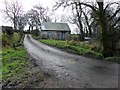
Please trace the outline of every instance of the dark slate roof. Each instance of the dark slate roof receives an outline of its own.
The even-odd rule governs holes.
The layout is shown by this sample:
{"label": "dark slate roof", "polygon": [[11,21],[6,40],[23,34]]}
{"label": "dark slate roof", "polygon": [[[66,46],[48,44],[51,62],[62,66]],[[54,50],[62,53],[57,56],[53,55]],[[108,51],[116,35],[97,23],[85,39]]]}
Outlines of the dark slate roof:
{"label": "dark slate roof", "polygon": [[43,31],[47,30],[56,31],[70,31],[70,29],[67,23],[59,23],[47,22],[43,22],[41,25],[41,30]]}

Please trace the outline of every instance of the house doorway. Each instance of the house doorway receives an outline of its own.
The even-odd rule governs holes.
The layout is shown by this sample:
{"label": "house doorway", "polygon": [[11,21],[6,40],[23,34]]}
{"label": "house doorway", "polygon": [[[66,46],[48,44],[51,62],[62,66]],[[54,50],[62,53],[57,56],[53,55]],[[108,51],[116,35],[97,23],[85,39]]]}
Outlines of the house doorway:
{"label": "house doorway", "polygon": [[65,38],[65,32],[61,32],[61,39],[64,40]]}

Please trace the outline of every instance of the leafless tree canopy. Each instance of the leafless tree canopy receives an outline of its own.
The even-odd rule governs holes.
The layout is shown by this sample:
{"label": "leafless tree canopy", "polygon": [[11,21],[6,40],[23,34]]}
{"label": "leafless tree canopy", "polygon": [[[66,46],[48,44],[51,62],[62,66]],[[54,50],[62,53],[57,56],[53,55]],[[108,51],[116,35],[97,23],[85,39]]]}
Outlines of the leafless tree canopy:
{"label": "leafless tree canopy", "polygon": [[[116,49],[116,43],[120,38],[120,20],[120,2],[104,2],[104,0],[96,0],[96,3],[89,2],[85,2],[73,0],[68,1],[58,0],[55,5],[54,8],[56,10],[60,7],[65,7],[63,8],[70,7],[73,12],[75,9],[75,14],[72,14],[75,16],[72,16],[73,22],[76,23],[81,33],[80,34],[81,40],[84,40],[85,34],[85,33],[89,31],[89,33],[90,37],[95,30],[95,28],[98,27],[100,27],[96,29],[102,31],[98,33],[101,34],[101,39],[103,46],[103,54],[105,57],[108,56],[113,56]],[[84,8],[88,8],[87,10]],[[116,6],[115,7],[115,8],[112,7]],[[95,26],[94,28],[92,27]]]}
{"label": "leafless tree canopy", "polygon": [[33,30],[33,27],[36,27],[36,29],[41,28],[41,23],[44,22],[50,22],[51,20],[48,13],[49,12],[49,8],[47,8],[49,7],[45,8],[41,5],[37,5],[32,8],[34,9],[32,9],[29,11],[28,11],[26,15],[27,15],[27,19],[29,26],[29,30]]}
{"label": "leafless tree canopy", "polygon": [[5,0],[4,5],[5,3],[5,9],[3,10],[6,16],[6,20],[7,19],[13,23],[14,27],[14,29],[17,29],[18,27],[17,28],[18,24],[17,23],[19,18],[17,17],[20,17],[23,11],[22,5],[16,0],[11,2],[9,2],[6,0]]}

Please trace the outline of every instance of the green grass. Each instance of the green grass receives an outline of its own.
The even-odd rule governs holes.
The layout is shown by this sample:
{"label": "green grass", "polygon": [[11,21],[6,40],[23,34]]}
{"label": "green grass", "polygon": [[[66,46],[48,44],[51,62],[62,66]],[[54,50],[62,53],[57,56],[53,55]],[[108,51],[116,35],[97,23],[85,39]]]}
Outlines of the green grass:
{"label": "green grass", "polygon": [[104,59],[108,61],[117,62],[119,65],[120,63],[120,57],[115,56],[113,57],[108,57]]}
{"label": "green grass", "polygon": [[39,40],[41,37],[38,35],[39,36],[33,35],[31,34],[34,39]]}
{"label": "green grass", "polygon": [[39,41],[48,45],[55,46],[55,47],[63,49],[69,52],[75,53],[81,55],[87,56],[99,59],[103,58],[102,54],[98,52],[96,52],[92,50],[93,46],[85,43],[84,42],[70,41],[55,40],[49,39],[43,39],[45,40],[41,40]]}
{"label": "green grass", "polygon": [[48,45],[62,49],[68,52],[69,52],[85,56],[98,59],[109,61],[115,62],[120,64],[120,57],[118,56],[104,58],[102,55],[101,50],[102,52],[101,48],[97,47],[95,46],[97,45],[90,44],[92,45],[88,44],[87,44],[83,42],[73,41],[69,41],[57,40],[47,39],[43,39],[39,41],[41,42]]}
{"label": "green grass", "polygon": [[2,45],[3,43],[2,48],[2,52],[1,50],[0,54],[2,57],[2,61],[1,59],[2,64],[0,68],[0,71],[3,73],[0,73],[0,77],[1,76],[3,81],[7,81],[10,77],[14,76],[21,72],[22,72],[22,70],[26,65],[27,60],[26,56],[26,52],[24,48],[22,48],[24,47],[20,45],[16,47],[16,49],[13,48],[13,45],[18,44],[21,40],[21,34],[19,33],[15,33],[11,36],[10,36],[6,34],[1,34],[2,36],[2,38],[0,38],[2,41]]}
{"label": "green grass", "polygon": [[12,48],[9,49],[3,52],[2,53],[2,76],[3,80],[6,80],[14,75],[16,75],[21,72],[24,67],[26,66],[27,60],[26,56],[26,52],[23,47],[19,47],[19,49],[15,50]]}
{"label": "green grass", "polygon": [[79,34],[70,34],[70,37],[75,38],[79,38]]}
{"label": "green grass", "polygon": [[[25,87],[31,83],[38,83],[35,80],[41,81],[43,81],[44,78],[46,78],[44,74],[45,73],[40,72],[39,68],[38,67],[34,67],[34,64],[30,64],[33,62],[28,61],[28,59],[26,51],[23,46],[22,44],[23,38],[25,36],[21,36],[20,33],[14,33],[14,35],[10,37],[9,35],[4,35],[3,33],[3,38],[1,38],[0,39],[2,39],[3,42],[4,40],[5,47],[4,45],[1,52],[0,50],[0,56],[2,56],[2,59],[0,59],[1,63],[0,61],[0,82],[2,79],[3,88],[8,88],[10,86],[21,88]],[[16,44],[13,48],[13,43]],[[34,80],[32,79],[36,79]]]}
{"label": "green grass", "polygon": [[[3,58],[2,63],[3,65],[1,69],[0,70],[2,70],[2,76],[1,76],[2,78],[3,88],[6,87],[4,88],[8,88],[8,87],[13,85],[12,89],[13,88],[15,87],[19,88],[23,88],[26,87],[30,85],[34,88],[34,87],[46,78],[49,77],[42,72],[40,70],[38,66],[33,66],[35,65],[31,63],[34,63],[30,61],[26,61],[29,59],[25,56],[28,56],[25,54],[27,54],[25,50],[22,46],[19,46],[17,50],[16,50],[12,48],[10,48],[6,50],[3,53],[2,51]],[[36,86],[38,87],[40,85]],[[34,84],[31,84],[32,83]]]}

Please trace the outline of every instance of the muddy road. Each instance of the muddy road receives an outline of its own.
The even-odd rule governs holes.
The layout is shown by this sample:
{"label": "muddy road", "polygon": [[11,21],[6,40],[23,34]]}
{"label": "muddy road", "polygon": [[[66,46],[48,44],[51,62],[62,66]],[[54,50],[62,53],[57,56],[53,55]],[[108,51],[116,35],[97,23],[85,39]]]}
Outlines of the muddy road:
{"label": "muddy road", "polygon": [[107,62],[99,60],[97,60],[81,56],[73,54],[67,53],[58,49],[51,47],[39,42],[31,37],[30,35],[26,35],[24,39],[24,45],[28,53],[31,57],[35,59],[36,64],[40,67],[40,69],[46,73],[48,73],[53,77],[46,81],[44,81],[44,88],[70,88],[68,87],[75,88],[117,88],[118,86],[118,64],[113,63],[111,62]]}

